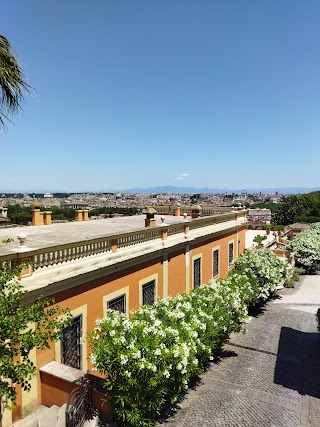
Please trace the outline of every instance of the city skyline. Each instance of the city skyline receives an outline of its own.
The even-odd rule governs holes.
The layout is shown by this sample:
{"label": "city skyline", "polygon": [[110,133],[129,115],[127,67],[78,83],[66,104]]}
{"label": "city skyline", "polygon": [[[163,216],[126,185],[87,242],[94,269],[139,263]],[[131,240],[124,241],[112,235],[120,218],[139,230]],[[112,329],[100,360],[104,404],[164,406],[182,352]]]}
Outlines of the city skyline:
{"label": "city skyline", "polygon": [[0,193],[5,194],[33,194],[31,193],[40,194],[50,193],[73,194],[100,194],[115,193],[119,192],[125,194],[157,194],[155,193],[164,194],[194,194],[198,193],[207,194],[239,193],[244,192],[252,194],[256,194],[260,193],[265,194],[299,194],[308,193],[316,191],[320,191],[320,187],[309,188],[301,187],[263,187],[235,189],[229,188],[210,188],[206,187],[198,188],[191,187],[163,186],[158,186],[156,187],[142,188],[120,189],[115,188],[111,189],[93,189],[90,191],[65,191],[61,189],[47,188],[35,188],[31,189],[21,188],[14,191],[0,188]]}
{"label": "city skyline", "polygon": [[320,34],[318,19],[320,8],[318,2],[227,2],[191,1],[160,2],[107,2],[98,0],[90,4],[71,1],[43,2],[32,0],[26,4],[13,0],[4,0],[2,34],[9,39],[34,91],[26,99],[21,112],[1,135],[1,187],[10,191],[37,188],[84,192],[108,188],[112,189],[145,188],[163,185],[236,189],[272,187],[295,187],[314,188],[319,186],[320,87],[319,82],[320,61],[317,44]]}

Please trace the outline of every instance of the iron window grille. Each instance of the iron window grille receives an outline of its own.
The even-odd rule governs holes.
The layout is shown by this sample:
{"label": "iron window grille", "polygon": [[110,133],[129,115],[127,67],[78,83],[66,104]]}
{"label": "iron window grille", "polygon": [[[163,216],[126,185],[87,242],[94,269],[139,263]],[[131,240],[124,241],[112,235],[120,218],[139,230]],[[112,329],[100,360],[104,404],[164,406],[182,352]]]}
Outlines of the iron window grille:
{"label": "iron window grille", "polygon": [[122,296],[116,298],[109,301],[108,300],[107,307],[107,308],[116,311],[118,311],[125,314],[126,312],[126,297],[124,293]]}
{"label": "iron window grille", "polygon": [[230,267],[234,257],[234,245],[233,243],[229,243],[229,248],[228,259],[228,263],[229,267]]}
{"label": "iron window grille", "polygon": [[81,337],[82,335],[82,314],[73,319],[70,325],[62,329],[61,345],[62,347],[62,363],[76,369],[81,369],[82,359]]}
{"label": "iron window grille", "polygon": [[201,258],[197,258],[199,259],[194,260],[193,267],[193,282],[194,288],[199,287],[201,284]]}
{"label": "iron window grille", "polygon": [[156,285],[155,280],[152,281],[147,283],[142,286],[142,302],[143,306],[144,304],[153,305],[155,301],[156,293]]}
{"label": "iron window grille", "polygon": [[219,251],[218,249],[213,251],[213,277],[217,277],[219,274]]}

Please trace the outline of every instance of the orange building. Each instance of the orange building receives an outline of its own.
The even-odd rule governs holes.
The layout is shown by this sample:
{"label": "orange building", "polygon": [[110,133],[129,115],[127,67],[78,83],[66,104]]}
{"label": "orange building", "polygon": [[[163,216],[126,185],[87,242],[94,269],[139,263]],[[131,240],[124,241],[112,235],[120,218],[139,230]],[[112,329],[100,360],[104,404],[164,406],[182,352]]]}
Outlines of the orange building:
{"label": "orange building", "polygon": [[72,310],[73,324],[64,330],[61,341],[52,345],[49,351],[32,350],[31,357],[38,369],[38,376],[33,380],[30,392],[18,391],[18,407],[12,411],[3,411],[3,427],[9,427],[17,420],[26,416],[41,404],[48,407],[66,403],[70,392],[76,387],[74,381],[92,368],[88,360],[90,348],[80,339],[95,327],[95,319],[105,317],[106,308],[119,310],[129,315],[132,309],[137,309],[144,303],[151,304],[157,299],[187,292],[213,278],[226,278],[232,261],[245,250],[246,211],[232,212],[204,217],[171,216],[159,217],[152,210],[147,212],[148,221],[142,216],[115,218],[59,224],[50,224],[38,226],[0,230],[0,237],[18,237],[21,245],[17,248],[17,241],[0,249],[0,263],[4,260],[33,261],[33,267],[22,272],[21,282],[28,291],[24,302],[29,304],[41,296],[53,297],[57,305]]}

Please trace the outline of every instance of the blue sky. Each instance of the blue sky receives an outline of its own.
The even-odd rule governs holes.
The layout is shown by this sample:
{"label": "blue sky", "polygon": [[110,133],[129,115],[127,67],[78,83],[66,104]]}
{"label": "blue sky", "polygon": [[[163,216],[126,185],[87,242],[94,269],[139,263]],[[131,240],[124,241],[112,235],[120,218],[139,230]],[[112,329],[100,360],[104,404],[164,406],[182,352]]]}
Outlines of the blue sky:
{"label": "blue sky", "polygon": [[9,39],[34,91],[25,100],[23,110],[0,136],[0,150],[1,189],[16,190],[51,189],[69,191],[86,191],[169,185],[234,189],[259,187],[320,186],[320,128],[320,4],[318,0],[219,0],[117,0],[67,0],[1,0],[1,33]]}

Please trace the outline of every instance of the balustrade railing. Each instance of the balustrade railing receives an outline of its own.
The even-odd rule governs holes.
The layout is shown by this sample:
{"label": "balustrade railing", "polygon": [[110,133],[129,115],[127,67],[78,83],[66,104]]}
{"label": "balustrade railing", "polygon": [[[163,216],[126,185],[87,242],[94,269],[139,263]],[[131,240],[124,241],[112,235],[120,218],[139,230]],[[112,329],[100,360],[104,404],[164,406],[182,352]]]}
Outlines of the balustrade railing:
{"label": "balustrade railing", "polygon": [[69,261],[82,258],[101,253],[111,250],[111,237],[90,240],[88,241],[84,241],[40,249],[35,251],[29,252],[26,254],[29,256],[33,254],[33,266],[34,270],[47,266],[58,264]]}
{"label": "balustrade railing", "polygon": [[184,223],[180,223],[178,224],[174,224],[169,226],[168,229],[168,236],[176,235],[177,234],[184,233]]}
{"label": "balustrade railing", "polygon": [[97,254],[109,252],[114,252],[118,249],[140,244],[148,241],[163,240],[163,230],[166,230],[168,237],[180,234],[184,234],[186,231],[185,225],[187,224],[190,231],[200,228],[215,225],[234,220],[240,219],[244,220],[246,211],[239,211],[226,214],[221,214],[205,217],[201,217],[196,219],[169,225],[159,226],[131,232],[83,241],[63,244],[34,250],[27,250],[22,253],[11,253],[0,256],[0,267],[6,261],[12,266],[19,261],[27,260],[32,263],[33,270],[36,270],[70,261],[89,257]]}
{"label": "balustrade railing", "polygon": [[[224,213],[230,213],[232,208],[231,207],[215,206],[201,206],[201,211],[203,215],[212,215]],[[174,214],[176,207],[171,205],[154,205],[156,206],[152,206],[157,212],[159,214]],[[191,214],[193,207],[191,206],[180,206],[180,211],[182,215],[184,213]]]}
{"label": "balustrade railing", "polygon": [[147,229],[140,231],[138,231],[127,233],[123,235],[118,236],[114,236],[114,239],[117,239],[117,248],[121,248],[134,245],[148,241],[159,239],[161,237],[159,233],[159,229],[157,227],[156,229],[150,228],[151,229]]}

